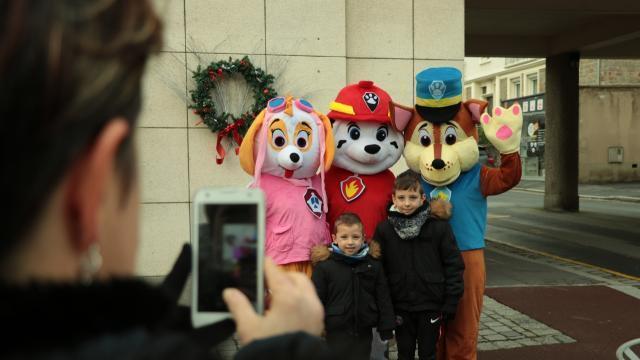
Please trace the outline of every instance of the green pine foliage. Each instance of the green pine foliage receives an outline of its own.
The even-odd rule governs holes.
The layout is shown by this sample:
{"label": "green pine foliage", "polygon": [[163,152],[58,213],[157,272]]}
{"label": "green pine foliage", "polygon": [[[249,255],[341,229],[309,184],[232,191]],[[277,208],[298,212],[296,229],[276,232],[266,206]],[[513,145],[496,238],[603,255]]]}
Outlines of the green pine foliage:
{"label": "green pine foliage", "polygon": [[[232,59],[213,62],[205,67],[199,66],[192,76],[197,85],[195,89],[190,91],[192,103],[189,107],[193,112],[201,117],[203,123],[207,125],[213,133],[223,131],[231,126],[237,127],[238,132],[243,136],[257,115],[266,107],[268,100],[276,97],[277,93],[273,87],[274,77],[266,73],[260,68],[255,67],[246,56],[241,59]],[[210,94],[215,85],[214,81],[220,81],[234,74],[241,74],[253,93],[253,104],[249,110],[239,115],[224,112],[219,113]],[[232,137],[231,132],[227,131],[226,136]]]}

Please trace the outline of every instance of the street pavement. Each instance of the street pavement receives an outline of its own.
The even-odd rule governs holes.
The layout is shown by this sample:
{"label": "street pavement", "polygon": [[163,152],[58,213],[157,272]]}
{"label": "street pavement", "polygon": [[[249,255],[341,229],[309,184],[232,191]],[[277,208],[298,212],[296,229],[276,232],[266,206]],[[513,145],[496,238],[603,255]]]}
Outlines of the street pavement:
{"label": "street pavement", "polygon": [[542,210],[544,182],[524,180],[513,191],[489,199],[489,209],[486,256],[488,281],[479,342],[479,359],[613,359],[618,346],[629,340],[640,337],[640,188],[640,183],[580,186],[580,213],[549,212]]}

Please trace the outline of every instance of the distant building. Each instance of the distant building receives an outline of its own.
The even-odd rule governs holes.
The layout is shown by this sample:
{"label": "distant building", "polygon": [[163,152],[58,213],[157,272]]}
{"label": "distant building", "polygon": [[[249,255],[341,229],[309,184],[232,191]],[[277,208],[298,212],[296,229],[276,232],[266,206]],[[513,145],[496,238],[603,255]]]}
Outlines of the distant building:
{"label": "distant building", "polygon": [[[640,161],[640,140],[640,60],[618,60],[584,59],[580,63],[580,96],[579,183],[594,183],[640,181],[640,172],[638,168]],[[530,58],[465,58],[465,84],[464,97],[488,100],[491,108],[496,105],[508,106],[517,101],[522,105],[524,118],[521,151],[523,162],[523,175],[530,177],[544,176],[545,111],[545,60]]]}

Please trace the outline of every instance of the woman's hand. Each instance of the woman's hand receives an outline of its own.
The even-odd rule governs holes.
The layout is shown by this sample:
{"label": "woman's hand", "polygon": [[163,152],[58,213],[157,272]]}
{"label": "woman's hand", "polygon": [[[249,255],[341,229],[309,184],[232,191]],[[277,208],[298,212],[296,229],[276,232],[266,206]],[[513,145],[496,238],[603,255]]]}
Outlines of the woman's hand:
{"label": "woman's hand", "polygon": [[264,316],[257,314],[246,296],[236,289],[225,289],[223,297],[236,323],[237,332],[242,344],[246,344],[254,340],[299,331],[303,331],[318,336],[323,332],[324,312],[323,307],[310,280],[304,274],[298,273],[286,272],[278,268],[268,257],[265,261],[265,274],[271,297],[271,306]]}

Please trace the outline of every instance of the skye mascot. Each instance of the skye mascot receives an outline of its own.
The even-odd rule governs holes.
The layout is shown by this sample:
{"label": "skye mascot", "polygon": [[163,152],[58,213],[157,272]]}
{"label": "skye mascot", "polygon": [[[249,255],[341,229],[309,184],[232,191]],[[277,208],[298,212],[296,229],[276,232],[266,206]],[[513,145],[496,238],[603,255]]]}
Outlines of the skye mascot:
{"label": "skye mascot", "polygon": [[266,232],[265,253],[285,270],[302,272],[311,275],[310,251],[313,246],[331,243],[331,238],[326,221],[327,201],[324,184],[325,171],[330,167],[333,158],[334,146],[330,123],[328,118],[314,109],[307,100],[288,97],[277,97],[269,101],[267,107],[256,118],[248,130],[240,149],[240,164],[245,171],[254,177],[251,187],[258,187],[264,191],[266,198]]}
{"label": "skye mascot", "polygon": [[[454,68],[428,68],[417,75],[416,103],[412,118],[405,130],[404,136],[406,140],[404,154],[408,167],[422,175],[424,190],[428,197],[446,199],[452,203],[453,209],[450,221],[465,264],[464,279],[464,293],[459,303],[455,318],[446,324],[438,350],[440,359],[476,359],[477,338],[485,284],[484,238],[487,218],[487,196],[499,194],[512,188],[519,182],[521,175],[519,150],[522,122],[521,108],[517,104],[508,109],[496,107],[492,117],[484,113],[487,103],[479,100],[461,101],[462,85],[460,71]],[[487,138],[501,153],[501,168],[489,168],[478,163],[478,134],[476,126],[479,122]]]}

